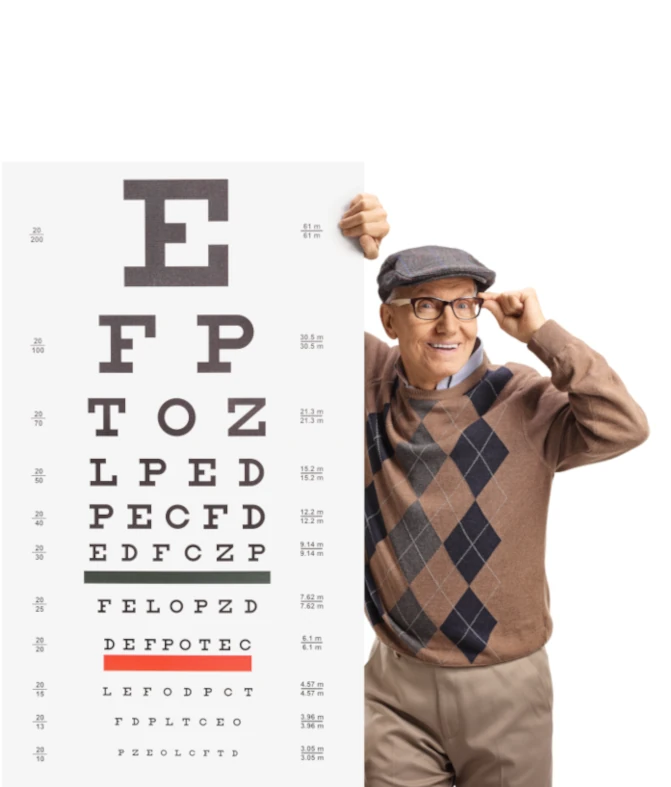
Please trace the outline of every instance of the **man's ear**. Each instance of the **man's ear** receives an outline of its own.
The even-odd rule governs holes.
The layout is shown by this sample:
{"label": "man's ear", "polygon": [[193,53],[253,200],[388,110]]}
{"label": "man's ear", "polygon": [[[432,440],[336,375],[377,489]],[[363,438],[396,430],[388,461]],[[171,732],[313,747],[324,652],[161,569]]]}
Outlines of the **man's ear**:
{"label": "man's ear", "polygon": [[380,306],[380,318],[384,329],[390,339],[397,339],[398,335],[395,330],[393,324],[393,310],[386,304],[382,303]]}

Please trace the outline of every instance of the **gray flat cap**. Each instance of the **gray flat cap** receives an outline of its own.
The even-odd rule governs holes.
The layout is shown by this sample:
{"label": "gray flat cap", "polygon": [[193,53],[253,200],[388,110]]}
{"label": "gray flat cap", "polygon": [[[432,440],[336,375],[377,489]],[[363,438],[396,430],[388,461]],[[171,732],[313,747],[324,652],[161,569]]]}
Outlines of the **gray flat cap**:
{"label": "gray flat cap", "polygon": [[494,282],[496,274],[465,251],[458,249],[429,245],[395,252],[387,257],[381,267],[377,279],[379,296],[384,303],[394,288],[416,284],[427,281],[451,277],[469,277],[479,282],[478,291],[487,290]]}

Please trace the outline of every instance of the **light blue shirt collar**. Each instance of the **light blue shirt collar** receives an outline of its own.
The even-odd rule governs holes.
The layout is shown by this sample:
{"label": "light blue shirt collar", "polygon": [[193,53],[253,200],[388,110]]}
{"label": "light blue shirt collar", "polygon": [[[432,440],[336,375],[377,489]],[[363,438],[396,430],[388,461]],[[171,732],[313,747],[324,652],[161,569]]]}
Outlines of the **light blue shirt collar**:
{"label": "light blue shirt collar", "polygon": [[[438,382],[436,390],[446,389],[454,386],[469,376],[481,365],[484,355],[484,349],[480,337],[476,337],[476,342],[472,354],[463,366],[455,373]],[[396,365],[396,370],[406,387],[412,387],[408,381],[403,368],[401,357],[399,356]]]}

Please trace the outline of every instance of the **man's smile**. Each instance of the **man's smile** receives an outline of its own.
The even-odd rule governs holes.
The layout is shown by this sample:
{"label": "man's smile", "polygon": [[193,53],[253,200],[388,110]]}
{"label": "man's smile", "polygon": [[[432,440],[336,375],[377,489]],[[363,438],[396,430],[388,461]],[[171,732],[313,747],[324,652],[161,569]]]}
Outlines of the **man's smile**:
{"label": "man's smile", "polygon": [[433,343],[428,341],[428,346],[435,352],[439,353],[443,355],[448,355],[456,353],[459,349],[460,343],[456,342],[437,342]]}

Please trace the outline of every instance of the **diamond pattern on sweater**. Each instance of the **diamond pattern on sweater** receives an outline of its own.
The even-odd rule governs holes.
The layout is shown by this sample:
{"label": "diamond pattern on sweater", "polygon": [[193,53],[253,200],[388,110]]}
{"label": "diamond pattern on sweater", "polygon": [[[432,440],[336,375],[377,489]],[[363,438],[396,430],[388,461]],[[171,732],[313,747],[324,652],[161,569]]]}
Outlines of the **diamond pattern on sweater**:
{"label": "diamond pattern on sweater", "polygon": [[384,613],[384,608],[370,568],[370,564],[366,564],[365,569],[365,610],[371,623],[373,626],[382,621]]}
{"label": "diamond pattern on sweater", "polygon": [[465,429],[454,447],[450,455],[464,476],[474,496],[477,497],[510,452],[483,418],[479,418]]}
{"label": "diamond pattern on sweater", "polygon": [[[435,645],[441,635],[450,640],[472,664],[485,648],[498,621],[485,606],[499,580],[490,568],[483,569],[502,541],[486,515],[494,517],[500,506],[491,504],[505,494],[493,477],[510,452],[484,417],[513,373],[503,367],[488,372],[463,395],[466,409],[461,408],[466,423],[475,418],[468,426],[444,413],[440,400],[407,399],[420,421],[410,441],[390,443],[386,428],[390,405],[386,403],[382,412],[369,415],[366,422],[368,454],[374,477],[380,470],[385,484],[376,488],[374,480],[366,488],[366,612],[372,623],[386,627],[393,640],[415,654]],[[399,521],[389,501],[402,501],[400,482],[410,492],[405,480],[416,496]],[[393,551],[396,560],[382,559],[376,546],[382,542]],[[440,626],[440,622],[446,601],[452,609]],[[483,600],[469,586],[464,593],[464,583],[474,583]],[[378,489],[385,489],[385,500],[378,500]],[[382,595],[392,598],[389,610]],[[383,463],[390,457],[393,461],[383,468]],[[450,560],[451,570],[443,561]]]}
{"label": "diamond pattern on sweater", "polygon": [[470,584],[494,551],[501,540],[475,501],[445,541],[444,545],[453,561],[466,581]]}
{"label": "diamond pattern on sweater", "polygon": [[512,376],[512,372],[506,367],[501,367],[493,371],[488,370],[483,377],[466,395],[470,397],[472,403],[479,415],[482,416],[488,411],[505,385]]}
{"label": "diamond pattern on sweater", "polygon": [[366,555],[371,558],[375,550],[377,543],[385,538],[386,532],[383,518],[374,484],[372,481],[365,489],[365,543]]}
{"label": "diamond pattern on sweater", "polygon": [[497,622],[472,590],[468,588],[441,626],[440,630],[459,647],[466,657],[472,663],[486,645],[492,630]]}
{"label": "diamond pattern on sweater", "polygon": [[412,399],[411,398],[410,403],[413,408],[418,415],[421,421],[433,408],[436,402],[430,400]]}
{"label": "diamond pattern on sweater", "polygon": [[415,501],[406,511],[400,521],[389,534],[390,539],[396,554],[400,566],[408,582],[412,582],[440,547],[442,543],[428,519],[419,501]]}
{"label": "diamond pattern on sweater", "polygon": [[372,471],[374,475],[381,467],[383,462],[394,454],[393,448],[389,440],[386,430],[386,420],[388,412],[390,408],[390,404],[386,403],[383,408],[383,412],[373,413],[368,416],[366,424],[366,431],[367,449]]}
{"label": "diamond pattern on sweater", "polygon": [[447,455],[435,441],[424,425],[420,423],[410,442],[399,443],[396,448],[396,458],[399,464],[406,474],[407,478],[417,497],[421,496],[443,465]]}
{"label": "diamond pattern on sweater", "polygon": [[416,652],[426,646],[438,628],[423,611],[411,588],[408,588],[396,604],[390,611],[390,618],[395,621],[405,634],[404,642]]}

